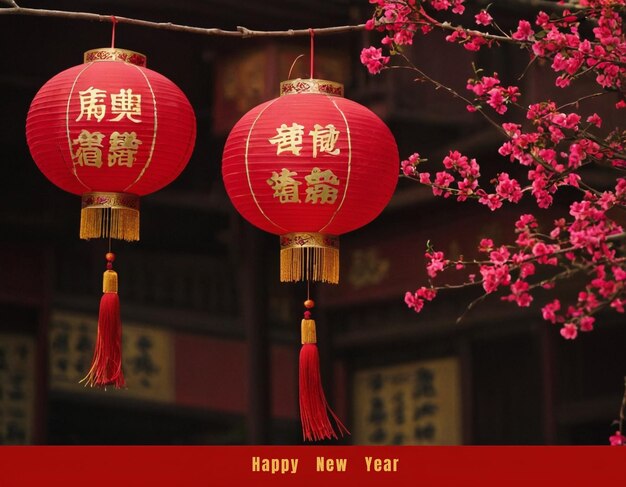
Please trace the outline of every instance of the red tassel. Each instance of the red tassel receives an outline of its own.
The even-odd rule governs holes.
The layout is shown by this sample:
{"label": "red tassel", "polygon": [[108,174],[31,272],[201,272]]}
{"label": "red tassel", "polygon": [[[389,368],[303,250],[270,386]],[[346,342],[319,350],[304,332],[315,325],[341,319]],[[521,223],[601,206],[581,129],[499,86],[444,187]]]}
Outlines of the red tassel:
{"label": "red tassel", "polygon": [[86,385],[102,387],[112,385],[118,388],[125,387],[125,381],[122,368],[122,333],[119,297],[117,291],[117,273],[111,269],[114,258],[113,253],[107,253],[108,265],[103,277],[103,294],[100,305],[96,344],[91,367],[87,375],[80,382],[84,381]]}
{"label": "red tassel", "polygon": [[310,318],[310,311],[305,311],[305,317],[302,321],[302,346],[299,359],[299,396],[300,412],[304,441],[318,441],[331,438],[338,439],[337,433],[333,427],[330,417],[334,422],[338,431],[342,435],[350,433],[329,406],[324,393],[321,379],[319,357],[316,341],[315,321]]}

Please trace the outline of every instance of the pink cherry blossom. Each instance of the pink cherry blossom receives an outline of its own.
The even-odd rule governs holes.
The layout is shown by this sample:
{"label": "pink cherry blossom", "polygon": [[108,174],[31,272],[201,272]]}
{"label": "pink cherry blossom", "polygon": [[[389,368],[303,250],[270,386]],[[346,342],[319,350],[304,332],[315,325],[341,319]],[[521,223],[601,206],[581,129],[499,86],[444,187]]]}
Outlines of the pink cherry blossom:
{"label": "pink cherry blossom", "polygon": [[370,47],[368,48],[364,48],[361,52],[360,59],[363,64],[367,67],[368,71],[372,74],[376,74],[380,72],[383,68],[389,62],[390,58],[389,56],[383,56],[381,48]]}
{"label": "pink cherry blossom", "polygon": [[572,323],[567,323],[561,328],[560,333],[562,337],[568,340],[572,340],[576,338],[578,333],[577,326]]}
{"label": "pink cherry blossom", "polygon": [[437,274],[444,270],[445,263],[444,258],[444,254],[440,251],[436,251],[438,252],[428,253],[425,254],[426,258],[430,261],[427,266],[427,272],[429,277],[433,278],[437,276]]}
{"label": "pink cherry blossom", "polygon": [[485,10],[481,10],[480,13],[475,15],[475,20],[476,24],[486,26],[490,24],[493,20],[492,16]]}
{"label": "pink cherry blossom", "polygon": [[[462,14],[465,8],[463,0],[370,0],[376,11],[366,23],[366,29],[380,32],[380,47],[364,48],[360,60],[373,75],[388,66],[392,55],[403,68],[415,70],[417,80],[424,81],[418,59],[415,66],[405,63],[402,47],[435,31],[444,31],[445,40],[471,52],[512,43],[527,52],[532,61],[550,71],[559,89],[559,102],[543,97],[541,84],[524,93],[506,80],[524,79],[524,73],[507,73],[506,77],[484,71],[477,61],[464,93],[455,93],[474,117],[487,116],[503,137],[494,159],[487,159],[489,180],[482,177],[480,163],[470,155],[453,149],[440,161],[430,163],[415,153],[401,161],[401,174],[431,187],[433,195],[486,206],[493,212],[520,202],[526,192],[528,203],[556,214],[554,218],[541,211],[534,216],[527,210],[513,221],[514,237],[506,240],[485,238],[477,245],[482,257],[476,260],[449,259],[429,245],[424,260],[429,279],[440,278],[444,270],[466,276],[464,285],[481,284],[485,293],[500,293],[503,300],[525,307],[538,301],[538,293],[552,292],[565,280],[581,284],[569,294],[565,288],[559,299],[549,298],[540,311],[546,321],[560,325],[560,335],[571,340],[600,326],[599,318],[609,312],[624,313],[626,306],[626,259],[623,244],[625,230],[613,216],[626,206],[626,179],[621,171],[626,170],[626,132],[614,125],[617,118],[609,110],[626,108],[626,34],[622,28],[626,0],[579,0],[575,10],[556,9],[520,20],[510,35],[494,29],[496,21],[485,8],[463,18],[449,14]],[[406,305],[419,312],[429,300],[435,299],[441,287],[429,284],[405,295]],[[507,36],[507,42],[495,44],[490,35]],[[554,203],[564,195],[569,207]],[[604,107],[602,115],[593,112],[593,106]],[[592,176],[598,171],[604,172],[601,180]],[[434,166],[422,172],[421,163]],[[600,96],[596,105],[586,100]],[[578,82],[583,76],[589,84]]]}
{"label": "pink cherry blossom", "polygon": [[542,309],[542,315],[544,319],[552,323],[556,323],[557,319],[556,312],[561,309],[561,305],[560,300],[556,299],[550,303],[546,304]]}
{"label": "pink cherry blossom", "polygon": [[621,431],[616,431],[614,435],[610,436],[609,441],[611,446],[623,446],[626,442],[626,437],[622,435]]}
{"label": "pink cherry blossom", "polygon": [[520,20],[518,26],[517,31],[512,34],[512,38],[518,40],[530,40],[534,35],[531,25],[528,21],[524,20]]}
{"label": "pink cherry blossom", "polygon": [[587,117],[586,121],[594,125],[598,128],[600,128],[602,124],[602,120],[600,116],[596,113],[595,113]]}
{"label": "pink cherry blossom", "polygon": [[424,300],[417,297],[414,293],[406,292],[404,300],[408,307],[419,313],[423,309],[424,305]]}
{"label": "pink cherry blossom", "polygon": [[500,197],[496,194],[488,194],[483,191],[478,193],[480,197],[478,201],[482,204],[486,205],[490,210],[494,211],[502,206],[502,201]]}

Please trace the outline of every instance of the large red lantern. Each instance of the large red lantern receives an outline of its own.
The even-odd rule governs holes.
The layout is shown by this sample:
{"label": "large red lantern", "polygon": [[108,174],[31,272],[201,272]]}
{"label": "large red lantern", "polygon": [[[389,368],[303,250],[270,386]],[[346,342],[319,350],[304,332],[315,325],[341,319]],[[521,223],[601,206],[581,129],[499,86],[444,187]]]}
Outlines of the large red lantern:
{"label": "large red lantern", "polygon": [[256,107],[243,116],[232,129],[224,149],[222,165],[223,180],[232,203],[242,216],[261,229],[281,236],[281,281],[311,280],[337,283],[339,279],[339,235],[356,229],[368,223],[380,214],[392,196],[398,179],[398,153],[394,138],[387,126],[369,109],[343,97],[343,86],[329,81],[299,78],[281,83],[281,96]]}
{"label": "large red lantern", "polygon": [[[339,235],[361,227],[377,217],[388,203],[397,185],[399,157],[395,140],[387,126],[369,109],[343,97],[343,86],[329,81],[310,79],[297,79],[281,83],[281,96],[255,107],[239,120],[229,135],[223,152],[222,173],[227,192],[233,204],[242,216],[257,227],[280,236],[281,254],[280,281],[317,281],[339,283]],[[333,418],[340,433],[348,432],[327,404],[320,378],[315,323],[311,316],[312,300],[307,298],[301,327],[302,347],[300,354],[300,410],[304,439],[310,440],[338,437],[328,417]]]}
{"label": "large red lantern", "polygon": [[[84,64],[72,67],[53,77],[40,89],[31,103],[26,122],[26,137],[32,157],[43,174],[61,189],[82,196],[80,238],[87,239],[102,237],[134,241],[139,239],[139,197],[159,190],[174,180],[186,166],[194,146],[196,131],[194,112],[188,100],[177,86],[159,73],[146,68],[146,57],[140,53],[114,48],[105,48],[85,52]],[[86,379],[90,385],[124,385],[121,363],[121,331],[117,290],[117,275],[112,269],[114,255],[109,252],[104,280],[97,340],[93,363]]]}
{"label": "large red lantern", "polygon": [[139,239],[139,197],[159,190],[174,180],[185,167],[191,155],[195,140],[195,117],[192,107],[180,89],[168,79],[156,72],[146,68],[146,57],[134,52],[112,48],[88,51],[85,55],[85,63],[68,69],[51,78],[37,93],[31,104],[26,123],[27,141],[34,161],[45,176],[63,190],[82,196],[81,238],[109,237],[131,241]]}

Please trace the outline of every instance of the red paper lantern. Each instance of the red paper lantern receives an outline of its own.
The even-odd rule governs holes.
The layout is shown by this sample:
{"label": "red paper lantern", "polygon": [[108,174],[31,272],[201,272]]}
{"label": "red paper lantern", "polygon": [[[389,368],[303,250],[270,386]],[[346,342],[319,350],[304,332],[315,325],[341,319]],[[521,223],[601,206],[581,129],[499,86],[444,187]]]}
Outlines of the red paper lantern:
{"label": "red paper lantern", "polygon": [[261,229],[281,236],[281,281],[293,281],[309,279],[337,283],[339,278],[338,236],[367,224],[380,214],[392,196],[398,180],[398,152],[394,138],[387,126],[369,109],[343,97],[343,86],[329,81],[307,79],[281,82],[281,96],[255,107],[240,119],[230,133],[224,149],[222,165],[223,180],[231,201],[242,216]]}
{"label": "red paper lantern", "polygon": [[[133,241],[139,239],[139,197],[160,189],[175,179],[187,164],[194,146],[196,130],[194,112],[188,100],[179,88],[165,77],[145,67],[145,55],[126,50],[111,48],[85,52],[84,64],[70,68],[53,77],[41,88],[33,100],[26,120],[26,137],[32,157],[43,174],[61,189],[82,196],[80,237],[84,239],[103,237]],[[122,367],[121,326],[117,273],[113,270],[114,254],[106,253],[107,266],[103,278],[103,295],[101,299],[96,344],[91,368],[84,379],[89,385],[123,387],[125,383]]]}
{"label": "red paper lantern", "polygon": [[85,53],[85,63],[68,69],[51,78],[39,91],[33,100],[26,120],[26,136],[31,155],[42,173],[52,182],[63,190],[82,196],[80,238],[109,237],[131,241],[139,239],[139,197],[159,190],[174,180],[186,166],[194,146],[196,130],[194,112],[188,100],[177,86],[159,73],[146,68],[146,57],[142,54],[120,49],[97,49]]}
{"label": "red paper lantern", "polygon": [[[259,228],[280,235],[281,249],[281,281],[311,280],[337,283],[339,279],[339,235],[363,226],[378,216],[390,199],[397,184],[399,159],[396,143],[389,129],[372,111],[343,97],[343,85],[327,81],[310,79],[285,81],[281,85],[281,96],[255,107],[239,120],[228,137],[223,153],[222,176],[230,199],[241,215]],[[327,403],[321,382],[315,323],[311,315],[314,302],[307,298],[301,326],[301,347],[299,365],[299,403],[304,440],[338,438],[330,417],[340,434],[349,433]]]}

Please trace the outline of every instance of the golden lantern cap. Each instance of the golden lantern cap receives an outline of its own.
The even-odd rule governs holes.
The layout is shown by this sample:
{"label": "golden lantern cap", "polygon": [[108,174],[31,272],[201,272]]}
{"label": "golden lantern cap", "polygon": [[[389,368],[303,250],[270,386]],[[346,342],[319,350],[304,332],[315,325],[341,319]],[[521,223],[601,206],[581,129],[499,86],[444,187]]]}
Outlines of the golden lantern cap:
{"label": "golden lantern cap", "polygon": [[84,63],[103,61],[119,61],[124,62],[142,67],[146,67],[147,61],[147,57],[143,54],[130,50],[115,48],[98,48],[84,52]]}
{"label": "golden lantern cap", "polygon": [[344,88],[343,84],[331,81],[319,79],[304,79],[299,78],[295,79],[287,80],[280,83],[280,96],[286,95],[307,93],[322,94],[343,97],[344,95]]}
{"label": "golden lantern cap", "polygon": [[104,208],[125,209],[139,211],[139,196],[129,193],[107,192],[89,192],[82,195],[81,208]]}

